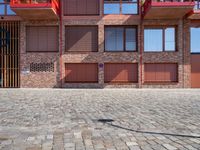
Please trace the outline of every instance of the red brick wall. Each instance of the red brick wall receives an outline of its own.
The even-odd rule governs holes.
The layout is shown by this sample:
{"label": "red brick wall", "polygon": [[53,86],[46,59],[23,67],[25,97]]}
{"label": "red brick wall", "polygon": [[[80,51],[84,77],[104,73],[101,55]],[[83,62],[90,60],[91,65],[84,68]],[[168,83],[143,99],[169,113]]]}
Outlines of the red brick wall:
{"label": "red brick wall", "polygon": [[[103,16],[103,0],[101,0],[100,11],[101,9],[100,16],[63,16],[63,20],[62,28],[63,28],[62,37],[62,49],[58,49],[62,52],[62,60],[61,64],[60,64],[59,53],[26,53],[26,38],[25,29],[26,25],[59,25],[59,22],[55,21],[33,21],[21,22],[20,60],[21,72],[21,87],[62,87],[84,87],[131,87],[154,88],[188,88],[191,86],[190,75],[190,60],[189,29],[191,21],[182,19],[176,20],[144,20],[142,23],[140,15],[111,15]],[[98,83],[65,83],[65,63],[97,63],[101,64],[108,63],[138,63],[138,83],[120,84],[112,84],[104,83],[104,67],[99,67],[98,78]],[[145,25],[159,25],[164,26],[173,25],[177,26],[178,32],[178,52],[167,52],[147,53],[143,52],[143,30]],[[137,52],[104,52],[104,25],[132,25],[138,27],[138,39],[142,39],[138,41],[138,48]],[[98,25],[98,52],[65,52],[65,26],[71,25]],[[144,63],[178,63],[178,77],[179,81],[178,83],[158,84],[144,84]],[[36,73],[32,72],[25,72],[30,69],[30,63],[37,63],[39,62],[53,62],[55,67],[54,72],[40,72]],[[62,74],[60,77],[60,65],[62,66]],[[139,61],[142,56],[142,63]]]}

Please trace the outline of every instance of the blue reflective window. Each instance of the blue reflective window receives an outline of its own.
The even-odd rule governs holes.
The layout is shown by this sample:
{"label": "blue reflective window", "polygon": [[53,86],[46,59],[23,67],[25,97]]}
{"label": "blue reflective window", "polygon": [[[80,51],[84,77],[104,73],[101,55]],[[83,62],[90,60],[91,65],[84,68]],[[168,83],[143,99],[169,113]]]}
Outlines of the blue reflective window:
{"label": "blue reflective window", "polygon": [[138,0],[104,0],[104,14],[138,14]]}
{"label": "blue reflective window", "polygon": [[106,51],[123,51],[124,47],[123,49],[123,43],[124,39],[123,34],[123,28],[115,28],[109,27],[111,28],[106,28],[105,31],[105,47]]}
{"label": "blue reflective window", "polygon": [[144,30],[144,51],[149,52],[153,52],[170,51],[176,51],[176,40],[175,29],[174,27],[168,28],[156,28],[150,29],[148,28]]}
{"label": "blue reflective window", "polygon": [[130,3],[126,4],[122,4],[122,14],[137,14],[138,11],[137,8],[138,7],[136,3],[132,4],[128,4]]}
{"label": "blue reflective window", "polygon": [[11,2],[8,0],[0,0],[0,15],[15,15],[15,14],[11,9],[9,3]]}
{"label": "blue reflective window", "polygon": [[1,4],[0,5],[0,15],[4,15],[5,13],[5,5]]}
{"label": "blue reflective window", "polygon": [[136,51],[136,43],[137,42],[136,38],[137,40],[136,35],[137,37],[136,33],[136,29],[134,28],[126,28],[126,41],[125,39],[126,45],[125,43],[126,47],[126,51]]}
{"label": "blue reflective window", "polygon": [[136,40],[137,32],[136,28],[128,27],[106,27],[105,30],[105,51],[136,51]]}
{"label": "blue reflective window", "polygon": [[120,12],[120,4],[104,4],[104,14],[119,14]]}
{"label": "blue reflective window", "polygon": [[166,28],[165,31],[165,51],[174,51],[175,49],[175,28]]}
{"label": "blue reflective window", "polygon": [[15,15],[15,11],[14,13],[10,7],[10,5],[7,5],[7,15]]}
{"label": "blue reflective window", "polygon": [[200,0],[195,0],[195,9],[200,9]]}
{"label": "blue reflective window", "polygon": [[190,32],[191,37],[190,39],[191,41],[191,45],[190,43],[191,47],[191,52],[194,53],[200,53],[200,37],[199,39],[200,32],[200,28],[191,28],[190,30],[191,34]]}
{"label": "blue reflective window", "polygon": [[163,38],[162,33],[162,29],[145,29],[144,34],[144,50],[147,51],[162,51],[163,47],[163,42],[162,44]]}

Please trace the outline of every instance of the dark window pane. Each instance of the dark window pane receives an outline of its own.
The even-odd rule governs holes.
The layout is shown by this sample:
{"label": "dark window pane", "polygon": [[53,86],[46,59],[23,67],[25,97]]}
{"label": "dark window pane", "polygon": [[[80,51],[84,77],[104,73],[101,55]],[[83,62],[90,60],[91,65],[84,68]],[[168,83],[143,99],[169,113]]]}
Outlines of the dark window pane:
{"label": "dark window pane", "polygon": [[106,4],[105,2],[104,7],[104,14],[120,14],[120,4]]}
{"label": "dark window pane", "polygon": [[165,50],[168,51],[175,51],[175,28],[166,28],[165,31]]}
{"label": "dark window pane", "polygon": [[144,51],[162,51],[163,49],[163,42],[162,29],[145,29],[144,34]]}
{"label": "dark window pane", "polygon": [[199,53],[200,51],[200,37],[199,39],[200,32],[200,28],[191,28],[191,52],[194,53]]}
{"label": "dark window pane", "polygon": [[138,12],[138,7],[136,3],[131,4],[129,3],[125,3],[127,4],[122,4],[122,14],[137,14]]}
{"label": "dark window pane", "polygon": [[105,49],[108,51],[123,51],[123,40],[124,42],[123,33],[123,28],[106,28],[105,31]]}
{"label": "dark window pane", "polygon": [[132,28],[127,28],[126,31],[126,50],[129,51],[136,51],[136,29]]}

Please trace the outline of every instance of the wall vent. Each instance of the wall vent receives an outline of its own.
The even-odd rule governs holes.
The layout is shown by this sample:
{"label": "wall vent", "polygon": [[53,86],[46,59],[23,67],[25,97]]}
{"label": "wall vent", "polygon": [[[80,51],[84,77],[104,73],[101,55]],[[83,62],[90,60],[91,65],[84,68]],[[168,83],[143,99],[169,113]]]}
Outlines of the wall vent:
{"label": "wall vent", "polygon": [[30,66],[30,72],[54,72],[54,63],[31,63]]}

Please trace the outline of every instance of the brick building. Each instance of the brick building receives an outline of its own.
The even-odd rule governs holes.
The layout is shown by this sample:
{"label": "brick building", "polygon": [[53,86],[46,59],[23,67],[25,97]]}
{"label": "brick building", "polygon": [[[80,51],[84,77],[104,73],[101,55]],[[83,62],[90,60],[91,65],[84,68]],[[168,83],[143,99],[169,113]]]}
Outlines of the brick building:
{"label": "brick building", "polygon": [[195,88],[200,87],[200,46],[200,1],[176,0],[147,0],[144,2],[137,0],[36,0],[0,0],[0,87],[37,87],[41,88],[46,87],[101,87],[128,87],[145,88],[149,87],[170,88]]}

